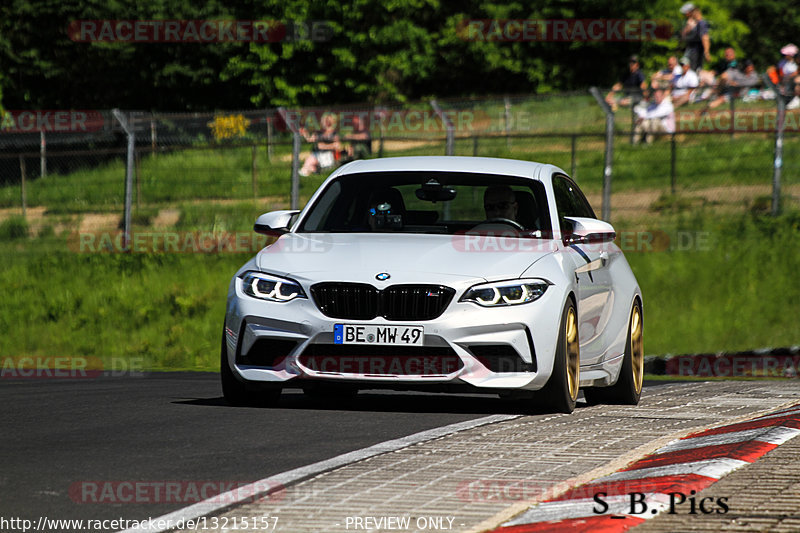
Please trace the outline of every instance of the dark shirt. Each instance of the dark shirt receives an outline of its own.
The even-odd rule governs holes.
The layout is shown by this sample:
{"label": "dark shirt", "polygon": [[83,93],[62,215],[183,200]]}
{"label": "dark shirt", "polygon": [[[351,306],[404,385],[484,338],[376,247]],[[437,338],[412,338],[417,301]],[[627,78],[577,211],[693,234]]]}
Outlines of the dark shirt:
{"label": "dark shirt", "polygon": [[320,144],[331,144],[335,142],[338,136],[338,132],[334,131],[327,134],[324,130],[316,133],[316,142],[314,146],[314,150],[319,151],[328,150],[332,150],[329,148],[320,148]]}
{"label": "dark shirt", "polygon": [[718,74],[720,74],[731,68],[740,69],[740,63],[738,59],[734,59],[730,61],[724,60],[726,59],[722,59],[713,65],[713,70]]}
{"label": "dark shirt", "polygon": [[629,72],[620,80],[623,86],[623,91],[628,94],[641,92],[641,84],[645,81],[645,77],[641,69],[638,69],[634,72]]}
{"label": "dark shirt", "polygon": [[702,42],[702,37],[708,34],[709,28],[709,23],[704,19],[700,19],[692,30],[685,35],[684,38],[687,50],[692,49],[699,51],[702,54],[704,50]]}

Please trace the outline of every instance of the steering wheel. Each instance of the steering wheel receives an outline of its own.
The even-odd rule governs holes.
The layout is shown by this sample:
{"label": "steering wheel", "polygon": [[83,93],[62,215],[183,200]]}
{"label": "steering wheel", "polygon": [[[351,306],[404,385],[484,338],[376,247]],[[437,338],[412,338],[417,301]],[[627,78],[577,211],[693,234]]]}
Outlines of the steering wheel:
{"label": "steering wheel", "polygon": [[501,218],[496,218],[488,219],[480,224],[485,224],[495,223],[498,224],[505,224],[511,226],[517,230],[524,231],[524,227],[516,221],[509,219],[505,218]]}

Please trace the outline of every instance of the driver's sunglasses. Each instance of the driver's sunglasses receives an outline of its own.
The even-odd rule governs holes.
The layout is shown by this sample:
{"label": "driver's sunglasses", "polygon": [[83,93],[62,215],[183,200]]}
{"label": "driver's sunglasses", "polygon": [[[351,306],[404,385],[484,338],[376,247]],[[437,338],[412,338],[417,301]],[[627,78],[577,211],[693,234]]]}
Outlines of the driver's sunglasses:
{"label": "driver's sunglasses", "polygon": [[505,210],[509,208],[517,202],[505,201],[504,202],[490,203],[484,203],[484,208],[488,211]]}

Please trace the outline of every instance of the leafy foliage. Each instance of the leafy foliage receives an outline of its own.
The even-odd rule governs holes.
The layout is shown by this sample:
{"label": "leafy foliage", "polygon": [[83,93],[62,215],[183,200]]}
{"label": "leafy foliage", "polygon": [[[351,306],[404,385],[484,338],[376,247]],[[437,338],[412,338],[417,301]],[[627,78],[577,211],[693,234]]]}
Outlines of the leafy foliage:
{"label": "leafy foliage", "polygon": [[[681,52],[678,38],[639,42],[568,42],[468,40],[464,34],[465,21],[496,19],[650,19],[670,22],[676,35],[684,21],[678,10],[684,0],[658,0],[648,4],[630,0],[546,1],[536,3],[468,1],[453,4],[436,0],[352,0],[348,2],[297,0],[202,0],[196,3],[185,0],[109,0],[100,4],[83,0],[8,0],[0,6],[0,87],[6,108],[103,108],[208,110],[283,105],[322,105],[353,102],[396,103],[429,96],[460,97],[494,93],[541,93],[556,90],[583,89],[590,85],[610,85],[626,70],[626,56],[639,53],[648,72],[663,67],[669,55]],[[277,43],[87,43],[71,41],[66,28],[74,20],[138,20],[264,20],[288,23],[288,38]],[[697,0],[711,26],[712,56],[719,59],[725,46],[733,46],[741,56],[752,57],[760,70],[777,60],[778,49],[799,35],[800,17],[789,0],[733,0],[727,2]],[[330,40],[306,39],[314,22],[325,22]]]}

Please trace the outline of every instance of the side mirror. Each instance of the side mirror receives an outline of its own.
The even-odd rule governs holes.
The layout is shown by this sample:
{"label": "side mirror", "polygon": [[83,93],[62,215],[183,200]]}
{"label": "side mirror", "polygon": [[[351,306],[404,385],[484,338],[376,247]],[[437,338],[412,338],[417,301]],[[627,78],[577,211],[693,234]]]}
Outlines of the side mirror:
{"label": "side mirror", "polygon": [[288,227],[291,221],[292,217],[300,212],[297,210],[280,210],[266,213],[259,216],[254,225],[254,231],[261,234],[274,236],[283,234],[289,231]]}
{"label": "side mirror", "polygon": [[572,232],[568,235],[564,235],[564,243],[567,244],[609,242],[613,241],[616,236],[615,230],[611,224],[597,219],[580,217],[564,217],[573,225]]}

